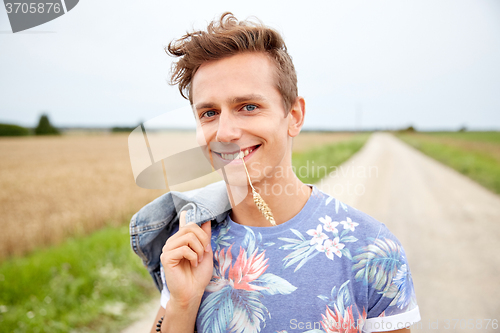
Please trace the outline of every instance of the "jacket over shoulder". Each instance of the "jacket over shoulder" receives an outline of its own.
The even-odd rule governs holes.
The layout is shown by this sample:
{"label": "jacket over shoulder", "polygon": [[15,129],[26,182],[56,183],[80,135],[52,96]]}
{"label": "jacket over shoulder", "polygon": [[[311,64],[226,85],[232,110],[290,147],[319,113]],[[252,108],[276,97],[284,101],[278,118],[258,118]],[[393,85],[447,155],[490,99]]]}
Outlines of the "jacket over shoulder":
{"label": "jacket over shoulder", "polygon": [[171,191],[159,197],[142,208],[131,217],[130,226],[131,248],[142,260],[152,277],[157,287],[161,292],[162,284],[160,273],[160,256],[166,240],[178,229],[180,212],[186,211],[186,223],[195,223],[199,225],[212,220],[212,224],[224,221],[231,208],[225,182],[220,181],[202,188],[184,192]]}

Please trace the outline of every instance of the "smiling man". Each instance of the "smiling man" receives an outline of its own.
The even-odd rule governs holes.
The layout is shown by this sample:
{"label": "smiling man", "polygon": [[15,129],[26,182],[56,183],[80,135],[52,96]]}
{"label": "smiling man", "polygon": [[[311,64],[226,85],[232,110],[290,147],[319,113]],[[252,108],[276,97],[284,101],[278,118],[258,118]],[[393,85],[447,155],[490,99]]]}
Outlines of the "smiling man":
{"label": "smiling man", "polygon": [[[179,85],[181,94],[190,100],[198,126],[197,134],[200,145],[214,166],[223,166],[225,185],[231,201],[231,208],[220,221],[203,219],[186,224],[186,211],[182,212],[178,219],[179,228],[170,234],[158,232],[153,239],[164,244],[161,256],[162,301],[152,332],[291,332],[380,332],[401,330],[420,320],[409,266],[402,246],[393,234],[381,223],[371,217],[344,204],[310,184],[304,184],[294,174],[291,161],[292,139],[299,134],[304,122],[305,102],[297,93],[297,80],[294,67],[282,38],[277,32],[261,24],[247,21],[240,22],[229,12],[213,23],[204,31],[195,31],[170,44],[167,52],[179,58],[174,67],[172,81]],[[163,223],[174,215],[156,199],[134,216],[131,223],[145,225],[154,220]],[[272,226],[255,205],[252,185],[271,209],[276,225]],[[223,198],[217,195],[197,202],[209,208]],[[136,251],[147,262],[154,262],[154,251]]]}

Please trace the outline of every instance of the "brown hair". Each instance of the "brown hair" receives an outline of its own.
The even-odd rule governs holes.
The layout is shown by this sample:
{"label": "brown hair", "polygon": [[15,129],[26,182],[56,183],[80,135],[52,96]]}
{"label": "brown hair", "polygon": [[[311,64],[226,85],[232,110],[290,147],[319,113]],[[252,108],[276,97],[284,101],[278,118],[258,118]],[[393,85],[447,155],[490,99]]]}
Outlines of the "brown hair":
{"label": "brown hair", "polygon": [[165,51],[172,56],[181,58],[173,64],[170,85],[178,84],[181,95],[192,103],[191,84],[194,76],[199,67],[206,61],[215,60],[245,52],[262,52],[269,56],[276,65],[276,80],[277,88],[282,95],[286,114],[289,112],[298,94],[297,89],[297,78],[294,66],[283,39],[277,31],[265,26],[261,22],[255,23],[247,20],[239,22],[231,12],[222,14],[218,22],[213,20],[208,26],[206,31],[196,31],[188,33],[179,39],[171,41]]}

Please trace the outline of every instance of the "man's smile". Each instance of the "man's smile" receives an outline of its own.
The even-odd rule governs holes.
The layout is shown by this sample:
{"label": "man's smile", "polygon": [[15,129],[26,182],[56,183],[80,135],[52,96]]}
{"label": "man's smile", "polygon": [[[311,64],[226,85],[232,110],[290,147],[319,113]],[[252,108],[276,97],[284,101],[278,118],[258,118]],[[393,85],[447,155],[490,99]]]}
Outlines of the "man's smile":
{"label": "man's smile", "polygon": [[244,159],[246,162],[261,145],[259,145],[261,144],[245,148],[238,151],[226,152],[217,152],[213,150],[212,151],[212,152],[223,160],[227,162],[229,162],[240,159],[242,154],[244,155]]}

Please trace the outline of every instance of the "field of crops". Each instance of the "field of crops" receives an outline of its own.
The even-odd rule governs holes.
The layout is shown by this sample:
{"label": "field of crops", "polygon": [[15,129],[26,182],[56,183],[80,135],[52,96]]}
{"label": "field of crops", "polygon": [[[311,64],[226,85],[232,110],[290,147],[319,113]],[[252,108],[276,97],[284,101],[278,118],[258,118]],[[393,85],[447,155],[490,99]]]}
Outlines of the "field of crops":
{"label": "field of crops", "polygon": [[416,133],[402,133],[396,134],[399,138],[426,154],[464,174],[494,192],[500,194],[500,132],[418,132]]}
{"label": "field of crops", "polygon": [[[81,134],[56,137],[34,137],[0,138],[0,229],[0,259],[15,255],[22,255],[38,247],[59,243],[70,235],[87,234],[108,224],[124,223],[129,216],[166,191],[140,189],[134,182],[128,151],[128,134]],[[322,144],[349,139],[353,135],[348,133],[314,133],[304,132],[294,139],[294,151],[302,151]],[[171,144],[181,148],[187,137],[194,134],[187,132],[171,132],[164,137]]]}
{"label": "field of crops", "polygon": [[114,221],[122,221],[125,216],[138,209],[161,193],[161,191],[145,190],[135,185],[129,160],[126,135],[79,135],[75,136],[4,138],[0,139],[0,205],[1,213],[0,227],[3,231],[0,235],[0,257],[25,253],[37,247],[60,242],[69,235],[88,233]]}

